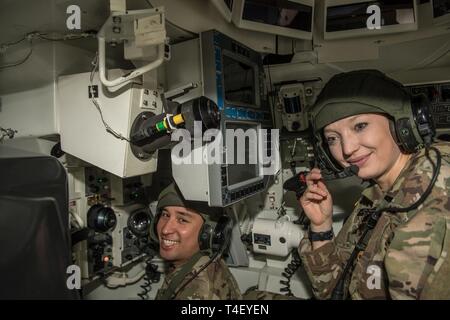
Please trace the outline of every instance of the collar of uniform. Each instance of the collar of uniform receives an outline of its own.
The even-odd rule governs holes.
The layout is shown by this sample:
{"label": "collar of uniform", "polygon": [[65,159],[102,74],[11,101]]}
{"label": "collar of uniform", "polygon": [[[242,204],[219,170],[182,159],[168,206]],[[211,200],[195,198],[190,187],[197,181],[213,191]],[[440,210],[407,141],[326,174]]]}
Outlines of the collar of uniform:
{"label": "collar of uniform", "polygon": [[[176,266],[172,264],[170,264],[165,278],[169,283],[173,277],[184,268],[184,267],[189,261],[189,260],[184,263],[178,266]],[[202,268],[209,260],[209,256],[205,255],[204,255],[195,263],[191,270],[194,272],[196,272]]]}
{"label": "collar of uniform", "polygon": [[376,205],[383,197],[383,193],[381,189],[377,184],[372,181],[371,180],[371,184],[367,188],[363,190],[362,194],[361,203],[363,206],[372,207],[376,206]]}

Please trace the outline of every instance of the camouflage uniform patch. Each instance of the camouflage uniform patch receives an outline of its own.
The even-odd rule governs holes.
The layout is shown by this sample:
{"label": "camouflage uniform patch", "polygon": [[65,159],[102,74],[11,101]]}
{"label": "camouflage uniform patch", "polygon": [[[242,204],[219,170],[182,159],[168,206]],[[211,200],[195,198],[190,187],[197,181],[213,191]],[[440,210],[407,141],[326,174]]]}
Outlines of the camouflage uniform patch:
{"label": "camouflage uniform patch", "polygon": [[[450,295],[450,253],[450,143],[439,143],[434,145],[442,154],[442,164],[436,183],[427,199],[416,209],[408,212],[395,214],[384,212],[374,229],[365,251],[358,256],[347,287],[350,299],[448,299]],[[311,252],[311,242],[305,237],[300,243],[299,252],[307,273],[312,282],[313,290],[316,297],[322,299],[329,298],[348,259],[362,233],[367,215],[360,209],[376,208],[386,195],[392,198],[391,206],[405,208],[415,203],[428,187],[432,177],[432,167],[422,150],[414,155],[400,174],[390,191],[384,195],[376,184],[364,190],[361,199],[356,205],[353,212],[335,239],[318,249]],[[429,150],[430,158],[436,163],[435,151]]]}
{"label": "camouflage uniform patch", "polygon": [[[176,295],[175,300],[239,300],[242,298],[240,290],[234,278],[229,269],[222,259],[220,258],[214,261],[207,267],[203,270],[188,284]],[[192,271],[187,274],[184,281],[180,284],[179,289],[200,270],[209,260],[209,256],[202,256],[192,269]],[[162,292],[168,288],[170,282],[173,278],[181,269],[180,267],[174,270],[173,270],[165,277],[164,282],[161,288],[157,293],[156,300],[161,299]]]}

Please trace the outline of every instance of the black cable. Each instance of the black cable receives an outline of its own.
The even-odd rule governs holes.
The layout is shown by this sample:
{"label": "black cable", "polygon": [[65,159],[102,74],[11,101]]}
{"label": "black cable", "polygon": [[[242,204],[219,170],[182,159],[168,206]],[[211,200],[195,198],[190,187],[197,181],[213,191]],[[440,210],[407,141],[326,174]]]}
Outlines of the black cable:
{"label": "black cable", "polygon": [[7,47],[12,46],[18,44],[23,41],[27,38],[27,35],[24,36],[19,40],[11,42],[3,43],[0,47]]}
{"label": "black cable", "polygon": [[12,63],[7,64],[0,66],[0,70],[21,65],[29,59],[33,52],[33,42],[32,42],[34,38],[38,38],[42,40],[51,41],[59,41],[76,40],[83,39],[91,37],[96,37],[96,31],[89,31],[84,33],[79,36],[65,35],[61,38],[56,39],[47,37],[42,33],[37,31],[33,31],[28,33],[19,40],[2,44],[0,45],[0,49],[7,50],[5,49],[11,46],[16,45],[27,39],[28,39],[30,47],[28,54],[24,58],[19,61]]}
{"label": "black cable", "polygon": [[153,266],[151,262],[151,261],[153,257],[151,255],[149,258],[145,260],[145,274],[143,280],[144,278],[144,284],[140,285],[140,288],[143,290],[137,294],[142,300],[146,300],[149,298],[148,294],[151,290],[152,289],[151,282],[152,284],[151,277],[151,273],[153,270]]}
{"label": "black cable", "polygon": [[[412,205],[406,208],[387,208],[386,211],[393,213],[406,212],[412,210],[414,210],[420,206],[424,202],[431,192],[438,177],[440,171],[441,165],[441,159],[442,157],[440,152],[436,147],[425,148],[425,155],[428,160],[431,164],[433,168],[433,175],[429,185],[418,201],[417,201]],[[436,156],[436,164],[431,160],[429,153],[429,149],[435,150]]]}
{"label": "black cable", "polygon": [[68,38],[49,38],[42,35],[39,35],[39,38],[47,41],[60,41],[77,40],[86,38],[88,37],[81,37],[83,36],[78,37]]}
{"label": "black cable", "polygon": [[104,126],[106,131],[111,134],[116,138],[122,140],[126,140],[124,141],[130,142],[130,139],[129,139],[120,133],[116,131],[111,127],[109,125],[106,121],[103,116],[103,112],[100,105],[95,97],[93,90],[94,86],[93,80],[94,76],[95,73],[98,68],[99,60],[98,56],[98,52],[96,52],[96,54],[92,62],[92,67],[90,75],[90,82],[89,91],[91,94],[91,100],[94,105],[96,108],[100,116],[100,118]]}
{"label": "black cable", "polygon": [[200,268],[198,272],[197,272],[176,291],[175,292],[172,297],[176,297],[181,290],[182,290],[191,282],[207,267],[218,257],[221,252],[219,251],[217,252],[216,252],[202,268]]}
{"label": "black cable", "polygon": [[366,228],[359,240],[347,262],[341,275],[333,291],[331,296],[331,300],[343,300],[345,296],[345,285],[347,277],[354,265],[353,263],[357,256],[360,251],[364,250],[363,246],[362,246],[365,238],[370,229]]}
{"label": "black cable", "polygon": [[91,38],[96,38],[97,34],[97,30],[89,30],[81,33],[63,34],[62,33],[62,37],[56,38],[47,37],[48,33],[39,33],[37,34],[40,39],[50,41],[64,41],[77,40]]}
{"label": "black cable", "polygon": [[140,254],[147,255],[147,259],[144,261],[145,265],[145,274],[143,279],[144,283],[139,287],[143,290],[137,294],[143,301],[149,299],[148,293],[152,290],[151,284],[159,282],[160,280],[161,273],[156,270],[158,269],[157,265],[153,264],[152,261],[157,251],[152,245],[152,242],[145,237],[140,237],[142,238],[137,238],[135,244],[138,249]]}
{"label": "black cable", "polygon": [[33,51],[33,45],[31,39],[30,42],[30,48],[28,54],[21,60],[20,61],[8,64],[7,64],[0,66],[0,70],[12,67],[15,67],[21,65],[27,61],[30,57]]}
{"label": "black cable", "polygon": [[92,229],[88,228],[84,228],[77,230],[71,234],[71,243],[72,247],[76,245],[78,243],[92,237],[94,233],[94,232]]}
{"label": "black cable", "polygon": [[222,242],[221,247],[217,251],[213,253],[208,262],[203,266],[187,281],[177,290],[175,292],[171,298],[172,299],[177,296],[180,291],[182,290],[191,282],[205,269],[214,261],[218,258],[221,258],[225,250],[228,246],[231,239],[231,237],[225,237],[224,241]]}
{"label": "black cable", "polygon": [[297,271],[301,265],[301,260],[298,253],[297,248],[292,249],[292,259],[290,263],[287,266],[282,274],[283,277],[287,278],[287,280],[280,280],[280,284],[284,285],[285,286],[280,289],[281,292],[285,292],[286,297],[287,296],[294,296],[290,288],[290,282],[292,277]]}

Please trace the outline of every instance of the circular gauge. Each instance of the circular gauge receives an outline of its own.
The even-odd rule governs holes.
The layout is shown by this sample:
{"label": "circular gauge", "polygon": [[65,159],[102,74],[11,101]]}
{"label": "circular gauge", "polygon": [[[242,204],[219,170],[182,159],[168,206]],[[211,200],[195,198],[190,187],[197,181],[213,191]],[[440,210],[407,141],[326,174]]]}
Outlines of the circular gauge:
{"label": "circular gauge", "polygon": [[117,218],[113,210],[109,207],[105,207],[100,204],[96,204],[90,208],[87,214],[88,226],[89,228],[93,229],[98,232],[107,232],[115,227],[117,222]]}
{"label": "circular gauge", "polygon": [[151,217],[149,213],[143,209],[139,209],[133,212],[132,212],[128,219],[127,225],[132,233],[139,237],[148,235],[151,222]]}

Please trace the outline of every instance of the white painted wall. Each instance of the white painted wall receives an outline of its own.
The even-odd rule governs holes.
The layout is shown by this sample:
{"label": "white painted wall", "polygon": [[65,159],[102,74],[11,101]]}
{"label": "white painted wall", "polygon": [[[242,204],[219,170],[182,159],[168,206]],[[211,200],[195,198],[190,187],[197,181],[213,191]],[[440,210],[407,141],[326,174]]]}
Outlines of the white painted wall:
{"label": "white painted wall", "polygon": [[42,87],[10,94],[2,96],[2,108],[0,112],[0,126],[4,128],[11,128],[18,131],[15,137],[36,136],[56,133],[56,126],[54,110],[54,83],[52,82]]}
{"label": "white painted wall", "polygon": [[79,48],[60,42],[46,42],[33,45],[33,52],[29,60],[22,65],[4,70],[0,79],[0,95],[2,102],[0,110],[0,126],[6,128],[12,128],[18,131],[17,137],[53,134],[58,132],[55,104],[55,94],[56,82],[59,75],[90,71],[90,62],[94,56],[93,52]]}

